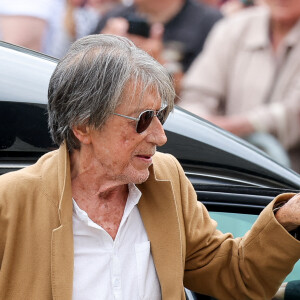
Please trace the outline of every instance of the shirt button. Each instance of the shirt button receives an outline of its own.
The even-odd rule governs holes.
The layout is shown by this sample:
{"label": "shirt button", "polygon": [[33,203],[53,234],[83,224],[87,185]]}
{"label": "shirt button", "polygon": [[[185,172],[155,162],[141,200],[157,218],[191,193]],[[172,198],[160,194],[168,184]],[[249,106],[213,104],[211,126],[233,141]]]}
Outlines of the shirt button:
{"label": "shirt button", "polygon": [[120,287],[121,281],[119,277],[116,277],[115,279],[114,277],[113,286],[117,288]]}

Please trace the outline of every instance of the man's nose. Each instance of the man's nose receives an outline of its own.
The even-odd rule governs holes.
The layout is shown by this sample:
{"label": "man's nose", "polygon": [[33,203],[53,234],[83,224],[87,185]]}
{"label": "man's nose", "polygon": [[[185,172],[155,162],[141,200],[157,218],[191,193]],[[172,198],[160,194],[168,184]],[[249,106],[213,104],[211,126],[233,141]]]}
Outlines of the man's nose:
{"label": "man's nose", "polygon": [[148,129],[147,141],[152,143],[158,146],[162,146],[163,145],[167,142],[167,138],[163,127],[161,123],[155,115]]}

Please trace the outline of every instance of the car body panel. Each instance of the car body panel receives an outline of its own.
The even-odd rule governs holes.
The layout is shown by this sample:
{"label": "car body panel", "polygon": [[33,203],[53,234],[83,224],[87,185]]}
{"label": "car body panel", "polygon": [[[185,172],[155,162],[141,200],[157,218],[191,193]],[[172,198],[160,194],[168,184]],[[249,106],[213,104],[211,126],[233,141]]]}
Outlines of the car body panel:
{"label": "car body panel", "polygon": [[[4,43],[0,43],[1,50],[0,51],[0,83],[1,91],[0,96],[2,101],[24,102],[29,103],[42,103],[47,104],[47,94],[49,81],[52,74],[57,63],[57,60],[47,56],[44,56],[36,52],[27,51],[27,50],[20,51],[20,48]],[[6,45],[6,47],[1,47],[1,45]]]}

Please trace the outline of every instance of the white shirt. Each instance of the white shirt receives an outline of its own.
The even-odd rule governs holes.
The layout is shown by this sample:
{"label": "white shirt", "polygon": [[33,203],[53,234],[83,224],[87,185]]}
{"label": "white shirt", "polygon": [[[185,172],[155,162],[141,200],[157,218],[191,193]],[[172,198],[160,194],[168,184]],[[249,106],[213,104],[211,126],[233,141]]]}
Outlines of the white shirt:
{"label": "white shirt", "polygon": [[161,295],[160,286],[154,264],[150,249],[150,243],[137,206],[141,193],[133,184],[129,184],[129,193],[123,216],[115,240],[100,226],[93,222],[88,216],[86,212],[80,209],[74,200],[73,201],[74,263],[73,294],[73,300],[95,300],[126,299],[147,299],[155,300],[161,299]]}

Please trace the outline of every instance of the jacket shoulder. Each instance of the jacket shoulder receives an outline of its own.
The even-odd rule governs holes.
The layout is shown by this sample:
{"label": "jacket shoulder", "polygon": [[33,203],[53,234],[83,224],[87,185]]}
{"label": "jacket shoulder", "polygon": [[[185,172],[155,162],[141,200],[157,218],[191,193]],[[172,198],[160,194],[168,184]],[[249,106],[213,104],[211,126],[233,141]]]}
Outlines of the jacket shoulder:
{"label": "jacket shoulder", "polygon": [[231,16],[225,17],[218,21],[215,26],[214,31],[226,31],[226,36],[239,37],[246,32],[254,30],[251,28],[253,27],[257,30],[264,30],[267,23],[269,13],[266,7],[255,7],[253,8],[249,8],[235,14]]}
{"label": "jacket shoulder", "polygon": [[41,183],[41,179],[44,174],[50,171],[50,167],[51,163],[55,158],[57,154],[57,150],[48,153],[42,156],[36,163],[32,165],[19,170],[7,173],[0,176],[0,202],[5,201],[5,199],[22,198],[19,196],[23,195],[23,197],[31,193],[34,193],[35,189],[40,187]]}

